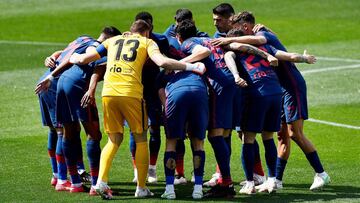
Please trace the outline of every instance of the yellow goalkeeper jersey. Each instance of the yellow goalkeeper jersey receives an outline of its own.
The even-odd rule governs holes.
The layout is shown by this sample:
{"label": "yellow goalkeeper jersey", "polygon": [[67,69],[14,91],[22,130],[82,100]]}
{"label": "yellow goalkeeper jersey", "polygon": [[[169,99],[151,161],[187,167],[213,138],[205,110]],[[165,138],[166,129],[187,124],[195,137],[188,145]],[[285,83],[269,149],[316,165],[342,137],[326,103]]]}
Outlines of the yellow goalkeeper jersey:
{"label": "yellow goalkeeper jersey", "polygon": [[[121,35],[110,38],[106,40],[102,43],[107,52],[107,64],[102,93],[102,96],[123,96],[139,98],[143,98],[142,72],[143,66],[149,56],[155,53],[160,53],[158,45],[151,39],[149,39],[138,34],[132,34],[125,36]],[[98,54],[103,55],[103,52]]]}

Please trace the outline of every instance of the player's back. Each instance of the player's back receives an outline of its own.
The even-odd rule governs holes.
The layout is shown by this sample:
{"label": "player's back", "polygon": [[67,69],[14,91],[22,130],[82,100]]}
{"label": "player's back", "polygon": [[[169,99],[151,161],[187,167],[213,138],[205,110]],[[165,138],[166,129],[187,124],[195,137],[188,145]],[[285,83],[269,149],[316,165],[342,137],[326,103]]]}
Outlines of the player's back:
{"label": "player's back", "polygon": [[126,96],[138,98],[143,98],[142,73],[142,68],[148,57],[147,51],[149,46],[156,46],[158,51],[157,45],[152,40],[137,34],[132,34],[126,36],[120,35],[109,39],[103,42],[104,47],[107,49],[107,58],[108,56],[106,72],[104,78],[104,83],[102,95],[105,96]]}
{"label": "player's back", "polygon": [[200,61],[204,63],[207,69],[205,75],[209,77],[220,84],[222,86],[226,86],[232,84],[234,84],[234,80],[233,76],[231,72],[227,67],[224,58],[224,52],[222,48],[218,46],[212,46],[210,43],[211,38],[207,37],[193,37],[184,41],[181,48],[183,52],[187,55],[191,54],[192,50],[196,45],[200,45],[205,47],[209,49],[211,52],[210,56]]}
{"label": "player's back", "polygon": [[[281,86],[285,88],[286,89],[290,90],[294,88],[293,86],[300,86],[304,88],[306,85],[305,86],[305,81],[300,72],[297,68],[295,64],[293,62],[285,61],[279,61],[279,65],[275,70],[276,73],[279,79]],[[264,36],[266,39],[268,44],[279,50],[287,52],[286,48],[285,47],[274,33],[264,30],[257,33],[255,34],[258,36]],[[296,81],[296,85],[294,82],[292,81]]]}
{"label": "player's back", "polygon": [[[255,96],[261,96],[279,94],[282,92],[276,73],[270,65],[270,63],[261,57],[256,55],[252,55],[245,53],[238,53],[236,58],[238,63],[236,64],[243,66],[239,71],[242,77],[246,80],[249,85],[246,89],[246,92]],[[257,47],[271,54],[273,54],[271,47],[267,45],[262,46]]]}

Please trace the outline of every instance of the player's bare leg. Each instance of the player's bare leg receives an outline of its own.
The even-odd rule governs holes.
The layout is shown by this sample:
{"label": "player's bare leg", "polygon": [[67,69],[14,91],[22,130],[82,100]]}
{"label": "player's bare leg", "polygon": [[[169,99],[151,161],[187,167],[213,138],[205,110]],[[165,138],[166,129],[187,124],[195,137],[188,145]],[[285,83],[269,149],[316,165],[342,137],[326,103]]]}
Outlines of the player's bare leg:
{"label": "player's bare leg", "polygon": [[295,121],[290,124],[288,124],[288,131],[290,136],[302,150],[306,156],[306,157],[316,173],[314,179],[314,181],[310,188],[310,190],[316,190],[321,188],[327,184],[330,183],[330,179],[329,175],[325,172],[321,163],[320,159],[314,146],[308,138],[304,135],[303,129],[304,119],[300,119]]}

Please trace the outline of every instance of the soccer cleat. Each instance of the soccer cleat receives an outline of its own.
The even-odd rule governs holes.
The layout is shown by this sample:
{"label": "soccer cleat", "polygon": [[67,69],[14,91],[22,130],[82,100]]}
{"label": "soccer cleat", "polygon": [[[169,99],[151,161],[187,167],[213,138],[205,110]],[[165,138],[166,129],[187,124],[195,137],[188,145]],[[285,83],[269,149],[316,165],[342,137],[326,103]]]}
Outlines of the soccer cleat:
{"label": "soccer cleat", "polygon": [[193,199],[202,199],[203,197],[202,185],[195,185],[194,188],[192,195]]}
{"label": "soccer cleat", "polygon": [[98,183],[95,187],[94,186],[96,193],[100,195],[102,199],[107,200],[109,200],[113,198],[112,191],[109,186],[105,183],[103,182]]}
{"label": "soccer cleat", "polygon": [[90,196],[94,196],[98,195],[94,186],[91,186],[89,193]]}
{"label": "soccer cleat", "polygon": [[137,183],[137,170],[138,169],[134,168],[134,177],[132,181],[133,183]]}
{"label": "soccer cleat", "polygon": [[222,186],[218,184],[217,184],[209,190],[204,194],[204,197],[209,198],[233,198],[236,194],[236,193],[232,184],[228,186]]}
{"label": "soccer cleat", "polygon": [[180,176],[176,175],[174,181],[174,185],[185,184],[187,183],[187,181],[185,177],[184,176]]}
{"label": "soccer cleat", "polygon": [[69,189],[70,193],[80,193],[85,191],[83,186],[82,185],[78,186],[71,185],[70,190]]}
{"label": "soccer cleat", "polygon": [[148,177],[147,179],[149,183],[157,183],[157,180],[156,169],[150,168],[148,170]]}
{"label": "soccer cleat", "polygon": [[240,189],[239,193],[241,194],[244,194],[251,195],[256,193],[255,186],[255,185],[254,181],[246,181],[245,185],[242,185],[244,186]]}
{"label": "soccer cleat", "polygon": [[217,182],[217,181],[220,177],[220,173],[215,173],[211,176],[213,177],[208,181],[203,184],[203,186],[208,187],[212,187],[216,186]]}
{"label": "soccer cleat", "polygon": [[271,178],[269,177],[264,183],[254,188],[258,190],[258,192],[265,192],[272,193],[276,191],[276,181],[275,177]]}
{"label": "soccer cleat", "polygon": [[65,183],[60,184],[59,181],[58,181],[55,187],[55,190],[58,191],[69,191],[71,187],[71,183],[70,181],[66,181]]}
{"label": "soccer cleat", "polygon": [[[255,186],[261,185],[262,184],[266,181],[266,177],[264,176],[258,175],[260,174],[253,173],[253,178]],[[243,186],[245,185],[247,181],[245,180],[239,183],[241,184],[239,185]]]}
{"label": "soccer cleat", "polygon": [[82,171],[79,171],[79,173],[81,180],[82,183],[90,183],[91,181],[91,175],[84,170],[80,170]]}
{"label": "soccer cleat", "polygon": [[141,198],[153,196],[155,195],[147,188],[141,188],[138,186],[137,186],[135,194],[135,197]]}
{"label": "soccer cleat", "polygon": [[331,179],[330,181],[330,177],[325,171],[322,173],[316,173],[314,177],[314,181],[310,188],[311,192],[312,191],[318,190],[324,188],[322,187],[330,183]]}
{"label": "soccer cleat", "polygon": [[165,190],[163,194],[162,193],[161,198],[166,199],[170,199],[168,200],[175,199],[176,199],[176,195],[173,189],[171,192],[171,190],[167,191],[169,190]]}
{"label": "soccer cleat", "polygon": [[58,179],[57,178],[53,176],[51,179],[51,185],[55,187],[57,184]]}

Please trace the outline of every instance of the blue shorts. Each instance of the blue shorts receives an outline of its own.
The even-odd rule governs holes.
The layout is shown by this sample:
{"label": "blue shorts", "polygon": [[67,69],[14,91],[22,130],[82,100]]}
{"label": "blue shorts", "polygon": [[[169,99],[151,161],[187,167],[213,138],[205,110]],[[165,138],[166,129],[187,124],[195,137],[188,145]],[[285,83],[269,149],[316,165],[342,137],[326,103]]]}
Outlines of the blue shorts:
{"label": "blue shorts", "polygon": [[305,120],[308,119],[308,110],[307,101],[306,90],[306,86],[303,88],[298,88],[294,90],[290,91],[286,90],[283,89],[282,102],[282,110],[281,119],[282,121],[287,123],[291,123],[297,120],[301,119]]}
{"label": "blue shorts", "polygon": [[80,81],[75,81],[70,78],[62,75],[59,79],[57,89],[56,114],[57,121],[63,124],[79,121],[79,120],[83,122],[99,121],[97,107],[89,105],[85,108],[81,108],[81,100],[86,91],[87,91],[88,85],[87,81],[84,80]]}
{"label": "blue shorts", "polygon": [[233,125],[233,107],[234,97],[236,90],[237,87],[234,85],[228,85],[224,87],[215,82],[214,82],[212,86],[209,87],[210,105],[209,104],[210,110],[209,129],[223,128],[224,129],[232,129]]}
{"label": "blue shorts", "polygon": [[280,129],[281,102],[281,94],[277,95],[274,95],[257,97],[253,97],[249,95],[245,97],[245,105],[243,113],[241,129],[244,131],[251,132],[261,133],[263,131],[274,132],[278,132]]}
{"label": "blue shorts", "polygon": [[240,87],[237,87],[234,97],[233,108],[233,129],[235,129],[237,131],[241,131],[241,121],[242,113],[244,105],[242,90]]}
{"label": "blue shorts", "polygon": [[[38,95],[39,99],[40,109],[42,119],[42,123],[44,126],[55,127],[63,127],[57,122],[56,117],[56,93],[58,78],[55,78],[52,82],[47,92],[42,92]],[[50,74],[49,70],[40,78],[39,82],[44,79],[44,78]]]}
{"label": "blue shorts", "polygon": [[208,102],[208,98],[207,91],[203,89],[196,87],[183,86],[178,88],[174,90],[167,96],[165,110],[165,122],[166,134],[167,138],[172,138],[185,139],[186,131],[186,124],[188,124],[188,128],[187,131],[193,136],[197,138],[202,140],[205,138],[208,121],[209,113]]}

